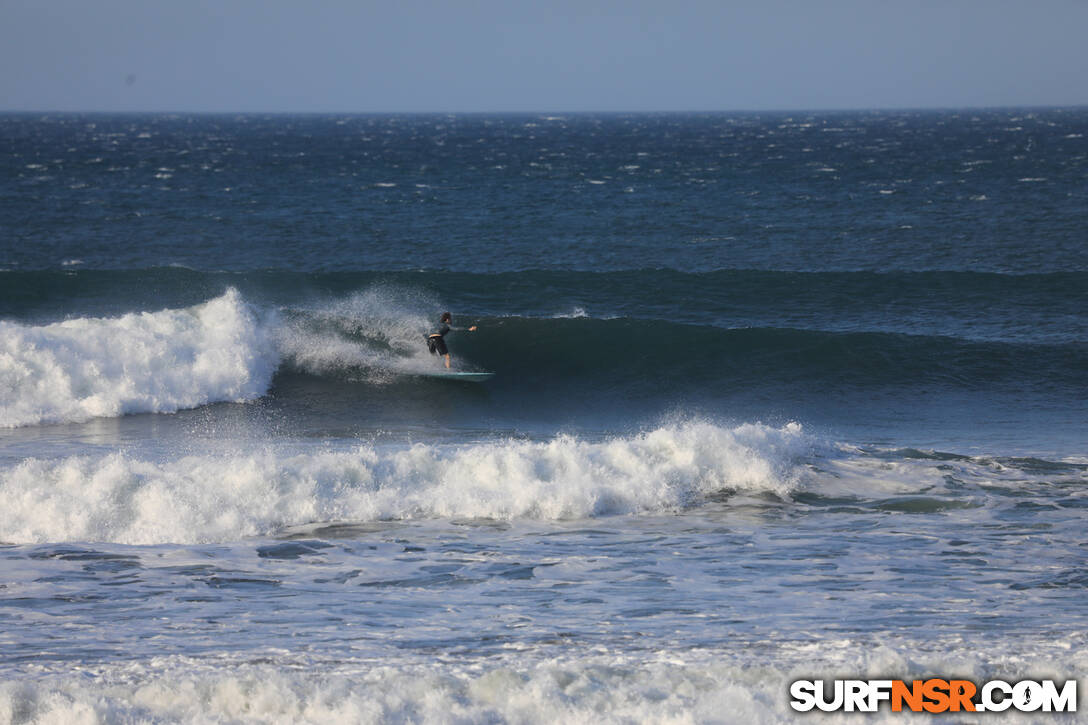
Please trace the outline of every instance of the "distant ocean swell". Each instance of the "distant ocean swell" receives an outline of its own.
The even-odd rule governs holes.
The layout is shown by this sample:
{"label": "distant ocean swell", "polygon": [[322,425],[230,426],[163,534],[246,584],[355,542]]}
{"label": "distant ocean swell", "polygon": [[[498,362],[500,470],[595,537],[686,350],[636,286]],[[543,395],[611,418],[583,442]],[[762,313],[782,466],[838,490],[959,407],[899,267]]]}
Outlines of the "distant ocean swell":
{"label": "distant ocean swell", "polygon": [[[105,317],[80,317],[39,325],[0,320],[0,426],[9,428],[139,413],[167,413],[223,401],[253,401],[267,394],[280,374],[319,376],[343,385],[412,384],[413,375],[436,368],[422,341],[431,323],[428,313],[441,304],[425,291],[408,293],[379,286],[316,304],[284,308],[251,304],[235,289],[191,307]],[[636,318],[595,319],[579,314],[549,317],[480,317],[480,332],[451,337],[459,365],[499,372],[489,389],[525,400],[558,392],[615,390],[629,396],[657,398],[661,404],[723,394],[740,386],[770,388],[785,384],[835,389],[902,388],[980,389],[1003,385],[1075,396],[1088,375],[1088,343],[1081,341],[1026,343],[885,332],[852,332],[783,328],[737,329]]]}

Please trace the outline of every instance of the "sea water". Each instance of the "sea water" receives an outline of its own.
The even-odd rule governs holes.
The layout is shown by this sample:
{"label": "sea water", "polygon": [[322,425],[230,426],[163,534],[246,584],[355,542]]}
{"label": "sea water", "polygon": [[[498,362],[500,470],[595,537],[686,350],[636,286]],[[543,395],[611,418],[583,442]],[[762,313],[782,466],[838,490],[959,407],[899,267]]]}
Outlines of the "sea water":
{"label": "sea water", "polygon": [[[793,722],[788,686],[794,679],[963,677],[972,681],[1081,678],[1088,663],[1088,576],[1084,571],[1088,467],[1088,110],[1021,110],[762,114],[346,116],[0,115],[0,722]],[[424,337],[449,309],[454,369],[496,373],[482,385],[435,379]],[[875,715],[803,716],[825,720],[901,721],[887,709]]]}

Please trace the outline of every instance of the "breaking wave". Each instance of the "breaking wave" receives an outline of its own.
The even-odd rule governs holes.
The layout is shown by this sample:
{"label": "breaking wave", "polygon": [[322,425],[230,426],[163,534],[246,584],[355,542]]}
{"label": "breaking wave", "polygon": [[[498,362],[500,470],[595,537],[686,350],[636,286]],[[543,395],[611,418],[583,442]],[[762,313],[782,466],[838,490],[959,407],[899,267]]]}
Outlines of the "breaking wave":
{"label": "breaking wave", "polygon": [[267,390],[278,364],[278,353],[258,316],[233,289],[212,300],[189,308],[128,314],[115,318],[78,318],[38,327],[0,321],[0,427],[14,427],[46,423],[71,422],[143,412],[170,412],[218,401],[246,401],[260,396]]}
{"label": "breaking wave", "polygon": [[723,489],[787,495],[805,479],[804,461],[816,443],[794,423],[778,429],[753,423],[729,429],[707,423],[689,423],[596,442],[563,435],[542,442],[510,440],[448,446],[421,444],[397,447],[361,445],[349,449],[295,454],[275,449],[218,456],[196,455],[160,462],[115,453],[50,460],[26,459],[0,472],[0,497],[8,512],[0,522],[0,541],[13,543],[101,541],[129,544],[220,542],[271,534],[288,527],[317,522],[398,520],[427,518],[568,519],[620,514],[675,511],[699,504],[707,496]]}

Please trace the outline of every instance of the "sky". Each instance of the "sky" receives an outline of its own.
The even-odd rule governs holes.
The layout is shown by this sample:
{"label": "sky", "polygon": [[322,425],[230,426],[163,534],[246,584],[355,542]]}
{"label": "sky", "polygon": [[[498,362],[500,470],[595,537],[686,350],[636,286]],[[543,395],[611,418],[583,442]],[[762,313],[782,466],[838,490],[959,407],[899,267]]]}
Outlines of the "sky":
{"label": "sky", "polygon": [[0,111],[345,112],[735,111],[1088,105],[1088,0],[436,0],[0,0]]}

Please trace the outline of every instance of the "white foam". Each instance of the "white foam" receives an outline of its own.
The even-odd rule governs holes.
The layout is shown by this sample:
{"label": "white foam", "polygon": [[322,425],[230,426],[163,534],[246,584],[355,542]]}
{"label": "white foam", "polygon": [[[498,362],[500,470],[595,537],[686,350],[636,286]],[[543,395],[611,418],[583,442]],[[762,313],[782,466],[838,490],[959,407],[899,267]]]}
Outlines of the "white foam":
{"label": "white foam", "polygon": [[252,309],[234,288],[206,303],[191,308],[128,314],[118,318],[79,318],[40,327],[0,321],[0,427],[79,422],[96,417],[112,417],[135,413],[168,413],[220,401],[249,401],[264,395],[282,361],[313,375],[346,373],[382,383],[401,375],[434,370],[436,362],[426,349],[425,334],[433,323],[418,310],[440,310],[438,302],[411,290],[377,286],[346,298],[291,311],[271,312]]}
{"label": "white foam", "polygon": [[[796,679],[921,679],[952,675],[976,681],[1033,679],[1062,681],[1083,671],[1087,661],[1082,649],[1065,650],[1042,643],[1018,643],[993,640],[983,649],[953,645],[940,655],[921,652],[915,642],[892,646],[848,639],[827,639],[798,644],[762,642],[748,648],[633,652],[582,647],[554,656],[532,651],[488,658],[466,654],[409,661],[403,656],[369,660],[333,660],[270,649],[245,653],[251,661],[232,655],[203,658],[172,656],[114,664],[82,665],[75,671],[41,667],[33,675],[0,684],[0,721],[45,723],[160,722],[306,723],[463,723],[490,722],[595,724],[648,722],[669,723],[735,722],[757,725],[811,721],[825,723],[889,723],[941,721],[924,713],[912,716],[892,711],[887,702],[876,713],[799,714],[790,707],[789,685]],[[996,719],[1001,722],[1041,722],[1039,714],[1008,711]],[[1047,716],[1046,722],[1086,722],[1084,713]]]}
{"label": "white foam", "polygon": [[730,712],[739,722],[762,723],[788,722],[787,683],[781,673],[714,665],[689,667],[681,663],[641,663],[612,657],[586,663],[558,661],[526,665],[485,664],[477,668],[446,664],[406,666],[375,665],[333,669],[242,665],[214,668],[199,663],[165,662],[142,663],[83,675],[56,675],[31,681],[0,683],[0,719],[40,723],[159,722],[305,723],[356,724],[405,722],[438,723],[508,722],[580,724],[650,722],[677,723],[713,721],[723,712]]}
{"label": "white foam", "polygon": [[642,434],[592,442],[565,435],[543,442],[507,440],[450,446],[416,444],[409,447],[360,445],[349,449],[296,454],[274,449],[217,456],[189,456],[161,462],[131,457],[121,453],[50,460],[27,459],[0,472],[0,497],[8,509],[0,521],[0,542],[107,541],[128,544],[228,542],[313,522],[394,520],[427,518],[564,519],[649,512],[671,512],[700,503],[705,495],[724,489],[771,492],[784,496],[801,484],[805,471],[802,462],[814,443],[795,423],[779,429],[751,423],[730,429],[705,423],[690,423],[659,428]]}
{"label": "white foam", "polygon": [[266,392],[277,363],[277,355],[256,315],[233,289],[210,301],[192,308],[128,314],[118,318],[81,318],[43,326],[30,326],[0,321],[0,427],[13,427],[45,423],[83,421],[94,417],[143,412],[170,412],[218,401],[248,401]]}

